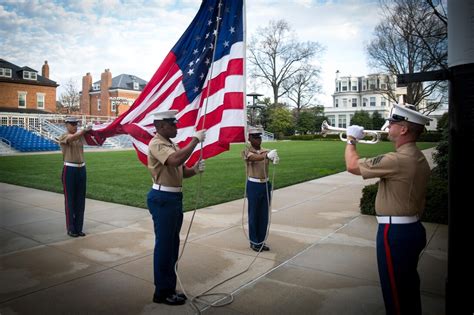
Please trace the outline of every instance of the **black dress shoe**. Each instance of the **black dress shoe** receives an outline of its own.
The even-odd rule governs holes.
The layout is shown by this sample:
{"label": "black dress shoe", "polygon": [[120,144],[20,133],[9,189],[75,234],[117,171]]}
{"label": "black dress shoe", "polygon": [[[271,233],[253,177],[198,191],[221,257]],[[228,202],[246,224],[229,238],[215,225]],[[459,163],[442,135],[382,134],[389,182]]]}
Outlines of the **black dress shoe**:
{"label": "black dress shoe", "polygon": [[79,235],[79,234],[72,232],[68,231],[67,234],[71,237],[78,237]]}
{"label": "black dress shoe", "polygon": [[177,290],[175,294],[179,297],[185,299],[183,300],[187,300],[187,296],[183,293],[178,291]]}
{"label": "black dress shoe", "polygon": [[164,297],[153,296],[153,302],[156,303],[163,303],[169,305],[181,305],[185,304],[185,299],[179,296],[177,295],[179,294],[174,294]]}
{"label": "black dress shoe", "polygon": [[264,244],[263,245],[259,245],[251,244],[250,246],[252,250],[257,251],[255,252],[265,251],[269,251],[270,249],[269,247]]}
{"label": "black dress shoe", "polygon": [[78,234],[77,232],[78,236],[79,236],[83,237],[87,235],[83,232],[79,232]]}

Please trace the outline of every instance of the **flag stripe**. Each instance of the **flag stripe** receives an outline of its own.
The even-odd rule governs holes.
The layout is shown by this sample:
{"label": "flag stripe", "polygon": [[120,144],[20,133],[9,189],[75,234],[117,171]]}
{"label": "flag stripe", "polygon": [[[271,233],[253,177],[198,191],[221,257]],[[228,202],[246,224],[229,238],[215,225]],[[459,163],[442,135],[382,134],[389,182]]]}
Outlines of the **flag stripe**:
{"label": "flag stripe", "polygon": [[[244,142],[244,128],[246,119],[244,69],[245,47],[243,40],[243,0],[203,0],[200,8],[195,18],[159,67],[140,95],[128,111],[109,124],[94,127],[94,134],[99,140],[119,134],[128,133],[131,137],[139,159],[142,163],[147,164],[148,144],[154,135],[153,114],[171,109],[178,110],[178,134],[174,141],[181,147],[189,143],[196,130],[203,128],[207,129],[202,155],[206,159],[229,149],[229,142]],[[186,164],[191,167],[201,154],[200,146],[197,146]],[[219,21],[222,28],[218,28],[217,21]]]}

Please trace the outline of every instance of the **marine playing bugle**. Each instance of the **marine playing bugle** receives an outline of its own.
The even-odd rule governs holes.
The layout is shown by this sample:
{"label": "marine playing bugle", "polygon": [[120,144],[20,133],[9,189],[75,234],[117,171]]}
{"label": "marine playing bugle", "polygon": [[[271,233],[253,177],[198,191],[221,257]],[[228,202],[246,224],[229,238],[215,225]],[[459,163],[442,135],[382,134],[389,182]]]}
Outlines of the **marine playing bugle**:
{"label": "marine playing bugle", "polygon": [[[330,126],[327,122],[328,121],[323,121],[322,125],[321,126],[321,133],[324,137],[328,134],[336,134],[338,133],[341,140],[342,141],[346,142],[348,137],[344,137],[345,134],[347,130],[346,128],[339,128]],[[386,134],[389,132],[382,130],[363,130],[364,134],[373,138],[369,140],[359,140],[358,143],[374,144],[378,142],[379,141],[382,134]],[[382,129],[384,129],[383,126]]]}

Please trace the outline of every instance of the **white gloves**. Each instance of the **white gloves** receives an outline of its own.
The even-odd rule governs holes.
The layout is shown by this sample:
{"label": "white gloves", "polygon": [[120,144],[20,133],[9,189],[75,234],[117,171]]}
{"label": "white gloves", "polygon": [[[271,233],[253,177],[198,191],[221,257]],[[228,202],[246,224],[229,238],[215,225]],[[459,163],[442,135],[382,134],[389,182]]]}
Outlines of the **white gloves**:
{"label": "white gloves", "polygon": [[277,153],[277,150],[275,149],[272,150],[267,153],[267,158],[273,161],[273,164],[278,164],[279,162],[279,157]]}
{"label": "white gloves", "polygon": [[205,140],[206,134],[206,129],[202,129],[204,130],[197,131],[195,132],[194,137],[198,139],[199,142],[203,142]]}
{"label": "white gloves", "polygon": [[347,128],[347,132],[346,133],[347,137],[352,137],[356,139],[356,140],[360,140],[364,138],[364,127],[363,127],[356,125],[352,125]]}
{"label": "white gloves", "polygon": [[205,168],[205,161],[203,160],[199,160],[194,166],[193,168],[195,173],[197,174],[202,173],[204,172]]}

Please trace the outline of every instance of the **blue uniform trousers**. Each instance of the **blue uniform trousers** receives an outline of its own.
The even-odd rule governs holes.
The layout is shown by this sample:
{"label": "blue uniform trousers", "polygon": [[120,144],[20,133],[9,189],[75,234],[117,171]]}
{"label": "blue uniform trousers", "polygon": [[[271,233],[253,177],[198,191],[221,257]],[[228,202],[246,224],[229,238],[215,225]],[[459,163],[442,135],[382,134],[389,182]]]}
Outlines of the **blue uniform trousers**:
{"label": "blue uniform trousers", "polygon": [[377,256],[379,275],[387,314],[421,314],[420,279],[417,270],[419,256],[426,244],[426,231],[420,221],[409,224],[379,224],[377,235]]}
{"label": "blue uniform trousers", "polygon": [[[269,204],[271,200],[271,192],[272,186],[270,182],[262,183],[258,183],[250,181],[247,181],[247,190],[246,192],[248,200],[248,213],[249,235],[251,244],[258,245],[263,243],[265,239],[269,217],[268,214]],[[268,192],[268,199],[267,196],[267,190]]]}
{"label": "blue uniform trousers", "polygon": [[171,294],[175,293],[176,283],[176,276],[174,268],[178,258],[180,241],[179,235],[183,220],[182,203],[182,193],[167,192],[151,189],[147,197],[147,202],[148,208],[153,218],[155,235],[154,260],[154,274],[155,296],[160,297],[165,297]]}
{"label": "blue uniform trousers", "polygon": [[83,226],[85,206],[86,184],[86,166],[81,167],[63,166],[62,178],[63,188],[65,199],[65,210],[67,231],[73,233],[79,233],[83,231]]}

